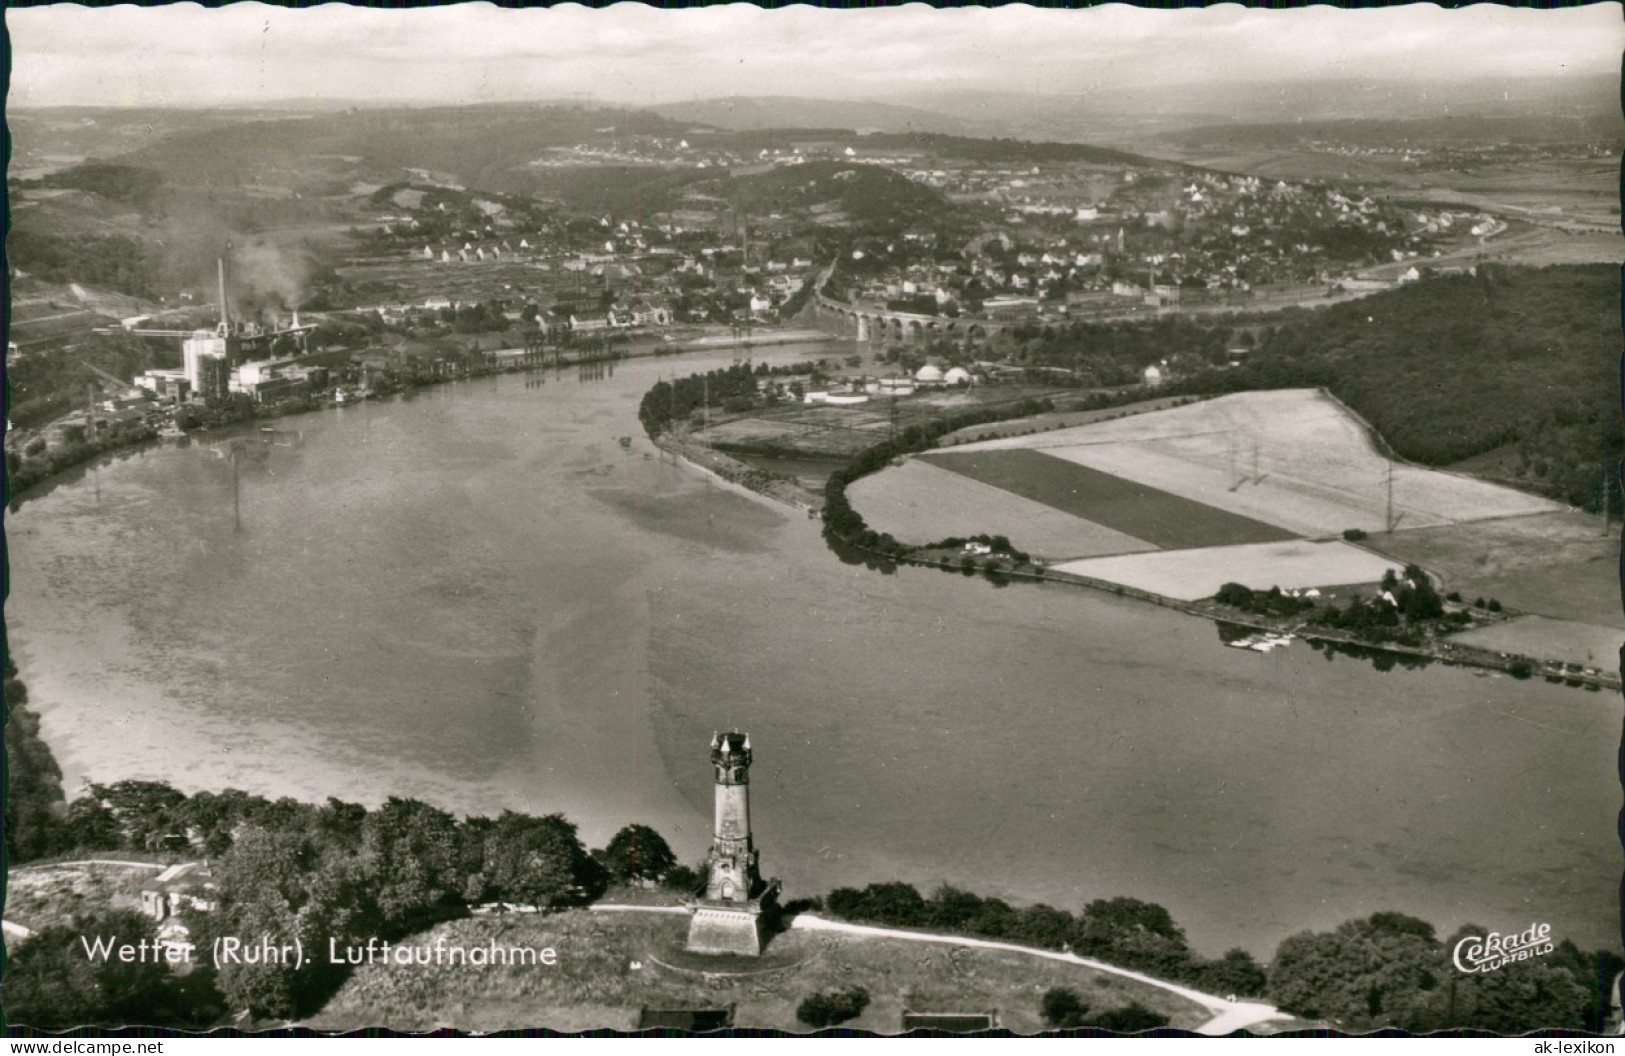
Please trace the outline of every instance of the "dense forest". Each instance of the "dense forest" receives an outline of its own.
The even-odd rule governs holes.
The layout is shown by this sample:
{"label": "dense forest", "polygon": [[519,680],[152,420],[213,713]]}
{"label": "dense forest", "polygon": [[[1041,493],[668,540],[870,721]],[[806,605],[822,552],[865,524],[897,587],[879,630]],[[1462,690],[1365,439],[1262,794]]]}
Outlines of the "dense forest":
{"label": "dense forest", "polygon": [[1392,1027],[1413,1032],[1467,1028],[1514,1034],[1540,1029],[1602,1030],[1609,1005],[1605,993],[1624,962],[1611,950],[1586,953],[1567,940],[1556,942],[1550,953],[1476,974],[1459,973],[1451,963],[1452,950],[1461,939],[1489,932],[1469,923],[1443,943],[1428,922],[1391,911],[1347,922],[1328,933],[1300,933],[1282,941],[1267,971],[1246,951],[1234,948],[1215,960],[1201,957],[1189,949],[1184,932],[1162,906],[1127,897],[1092,900],[1079,914],[1041,904],[1020,908],[945,885],[927,899],[909,884],[892,882],[835,890],[823,901],[828,912],[843,919],[972,935],[1071,952],[1186,984],[1213,994],[1263,997],[1304,1018],[1326,1020],[1355,1033]]}
{"label": "dense forest", "polygon": [[1300,933],[1281,942],[1269,970],[1268,997],[1281,1008],[1307,1018],[1328,1020],[1353,1033],[1395,1028],[1415,1033],[1465,1028],[1512,1035],[1539,1029],[1568,1029],[1600,1033],[1606,1028],[1607,992],[1623,961],[1613,951],[1583,952],[1566,940],[1555,943],[1550,952],[1477,973],[1461,972],[1452,962],[1452,953],[1462,940],[1491,934],[1475,924],[1466,924],[1448,939],[1440,942],[1431,923],[1388,911],[1345,923],[1328,933]]}
{"label": "dense forest", "polygon": [[1058,368],[1072,375],[1050,375],[1053,382],[1084,387],[1112,387],[1139,384],[1144,368],[1155,363],[1167,363],[1174,375],[1186,376],[1223,366],[1227,361],[1226,351],[1235,336],[1230,328],[1205,324],[1187,316],[1171,315],[1153,321],[1106,324],[1075,323],[1043,329],[1034,325],[1012,328],[1011,337],[1019,343],[1016,362],[1024,365]]}
{"label": "dense forest", "polygon": [[[1398,456],[1431,466],[1445,466],[1479,456],[1500,455],[1512,477],[1574,505],[1601,510],[1604,467],[1617,464],[1625,450],[1619,406],[1619,272],[1610,265],[1521,268],[1484,264],[1474,274],[1440,276],[1390,292],[1312,312],[1293,312],[1269,329],[1249,363],[1214,377],[1191,380],[1209,391],[1322,385],[1368,420]],[[1611,508],[1619,509],[1617,474],[1610,474]]]}
{"label": "dense forest", "polygon": [[847,920],[945,931],[1073,952],[1220,994],[1262,995],[1266,984],[1266,973],[1245,950],[1233,949],[1217,960],[1203,959],[1189,948],[1185,934],[1164,907],[1129,897],[1094,900],[1078,914],[1042,904],[1016,909],[999,899],[982,897],[950,886],[942,886],[927,900],[909,883],[874,883],[862,889],[838,888],[823,899],[826,911]]}
{"label": "dense forest", "polygon": [[[1368,421],[1397,456],[1429,466],[1448,467],[1472,459],[1471,471],[1510,481],[1595,512],[1602,509],[1604,468],[1614,466],[1625,453],[1619,405],[1619,272],[1608,264],[1535,268],[1481,264],[1474,274],[1441,275],[1351,302],[1248,319],[1248,327],[1176,316],[1145,322],[1017,329],[1016,361],[1074,370],[1076,385],[1126,385],[1138,381],[1138,371],[1152,362],[1162,362],[1175,380],[1168,391],[1207,394],[1294,387],[1324,387]],[[1612,510],[1622,509],[1617,475],[1609,473]],[[1229,348],[1243,350],[1241,365],[1227,366]]]}
{"label": "dense forest", "polygon": [[[680,864],[662,836],[645,825],[626,825],[603,848],[588,852],[570,821],[557,814],[539,817],[506,811],[497,817],[457,818],[425,803],[392,797],[375,809],[331,799],[321,807],[285,798],[274,801],[233,789],[187,795],[161,782],[130,780],[88,787],[87,793],[65,803],[61,771],[26,705],[27,692],[8,656],[4,683],[6,787],[4,833],[7,867],[35,860],[103,854],[204,856],[211,862],[220,902],[215,912],[183,911],[194,944],[205,950],[216,935],[298,937],[308,950],[325,949],[327,939],[396,938],[492,901],[558,908],[590,902],[615,882],[658,881],[686,894],[698,888],[701,874]],[[133,1022],[204,1026],[228,1009],[249,1009],[257,1016],[285,1017],[317,1009],[344,977],[325,964],[302,972],[289,965],[245,963],[174,978],[161,964],[90,964],[77,947],[80,934],[116,934],[131,942],[153,936],[151,919],[104,905],[90,908],[69,927],[48,927],[10,949],[3,991],[8,1021],[46,1029]]]}
{"label": "dense forest", "polygon": [[129,235],[67,235],[37,232],[27,227],[17,227],[10,232],[7,242],[7,254],[31,276],[48,282],[63,284],[74,282],[110,289],[135,296],[156,299],[164,289],[162,276],[166,275],[162,250]]}
{"label": "dense forest", "polygon": [[[113,852],[145,856],[180,851],[209,857],[219,901],[215,911],[182,910],[194,946],[207,951],[215,936],[276,936],[314,951],[375,937],[393,940],[447,919],[463,916],[477,903],[502,902],[556,909],[589,903],[615,882],[648,879],[687,894],[699,886],[700,873],[678,864],[666,842],[648,826],[627,825],[602,849],[588,853],[573,824],[558,813],[541,817],[515,813],[460,819],[420,801],[392,798],[374,809],[330,799],[320,807],[284,798],[274,801],[235,790],[187,796],[163,783],[136,780],[90,786],[89,793],[53,810],[43,792],[53,782],[41,779],[25,790],[14,766],[8,808],[8,849],[18,839],[31,851],[79,855]],[[257,1017],[285,1018],[318,1010],[348,971],[315,958],[304,970],[285,964],[228,964],[190,979],[191,995],[180,1001],[166,980],[146,977],[143,965],[84,967],[78,974],[100,972],[88,998],[61,978],[63,946],[76,949],[78,934],[121,934],[127,942],[151,931],[151,921],[101,907],[69,929],[47,929],[13,949],[4,984],[8,1020],[46,1029],[119,1021],[132,1007],[121,995],[136,986],[154,1003],[134,1018],[140,1022],[186,1023],[225,1009],[249,1009]],[[9,830],[18,791],[28,793],[21,810],[44,810],[52,819],[17,836]]]}
{"label": "dense forest", "polygon": [[154,205],[164,182],[162,174],[143,167],[109,163],[93,162],[79,165],[38,178],[15,181],[18,189],[42,188],[78,190],[95,194],[110,200],[146,208]]}
{"label": "dense forest", "polygon": [[7,650],[3,690],[5,715],[4,750],[6,785],[3,824],[5,860],[14,863],[40,857],[64,848],[57,838],[57,820],[64,806],[60,767],[49,747],[40,736],[38,718],[27,706],[27,691]]}
{"label": "dense forest", "polygon": [[757,391],[757,376],[749,364],[738,364],[731,367],[679,378],[671,382],[660,381],[644,394],[640,404],[639,417],[650,438],[656,438],[675,422],[687,420],[696,411],[708,406],[721,408],[730,398],[753,397]]}
{"label": "dense forest", "polygon": [[889,150],[905,149],[923,151],[935,156],[999,164],[1012,162],[1025,163],[1086,163],[1109,166],[1167,167],[1169,163],[1132,153],[1080,143],[1040,142],[1006,138],[987,139],[931,133],[881,133],[865,137],[863,143],[874,148]]}
{"label": "dense forest", "polygon": [[233,125],[170,136],[125,157],[128,162],[161,171],[176,185],[233,189],[252,182],[260,168],[332,154],[363,157],[369,164],[385,170],[420,168],[456,174],[464,184],[499,191],[527,191],[524,166],[548,150],[584,142],[605,143],[620,135],[679,135],[684,127],[644,111],[523,104],[492,104],[471,106],[410,109],[377,108]]}

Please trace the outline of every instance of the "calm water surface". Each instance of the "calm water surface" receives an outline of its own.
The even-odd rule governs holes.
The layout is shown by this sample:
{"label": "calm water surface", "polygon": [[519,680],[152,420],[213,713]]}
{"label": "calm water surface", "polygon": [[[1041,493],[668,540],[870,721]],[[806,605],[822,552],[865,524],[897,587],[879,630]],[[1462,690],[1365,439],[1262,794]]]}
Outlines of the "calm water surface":
{"label": "calm water surface", "polygon": [[1504,932],[1538,920],[1587,945],[1608,942],[1616,914],[1619,704],[1616,697],[1441,668],[1387,672],[1297,646],[1265,656],[1224,647],[1208,622],[1062,586],[994,585],[926,569],[883,575],[836,560],[810,521],[666,460],[640,436],[636,402],[657,377],[725,365],[727,356],[619,364],[613,378],[501,376],[277,423],[303,433],[299,446],[262,448],[240,462],[241,530],[233,526],[231,466],[205,446],[149,448],[32,499],[8,519],[11,643],[69,781],[162,778],[188,790],[230,786],[303,798],[417,796],[461,812],[565,811],[595,843],[633,819],[658,826],[688,859],[704,853],[711,806],[706,744],[714,728],[748,728],[759,753],[752,804],[765,865],[795,896],[896,878],[1075,908],[1091,898],[1127,893],[1167,905],[1204,953],[1239,944],[1267,957],[1284,935],[1389,908],[1420,915],[1447,932],[1467,920]]}

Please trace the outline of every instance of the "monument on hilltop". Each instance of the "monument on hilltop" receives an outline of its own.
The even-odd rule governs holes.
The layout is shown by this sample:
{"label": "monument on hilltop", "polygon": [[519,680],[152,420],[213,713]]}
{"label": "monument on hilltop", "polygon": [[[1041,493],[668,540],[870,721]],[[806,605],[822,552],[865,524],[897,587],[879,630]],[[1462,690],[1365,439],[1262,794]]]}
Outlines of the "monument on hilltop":
{"label": "monument on hilltop", "polygon": [[688,903],[692,914],[686,947],[692,953],[760,956],[763,945],[763,911],[770,908],[779,888],[778,880],[763,880],[759,871],[759,853],[754,846],[750,825],[748,777],[752,758],[749,735],[735,731],[712,736],[711,757],[715,780],[713,842],[707,861],[707,881],[704,895]]}

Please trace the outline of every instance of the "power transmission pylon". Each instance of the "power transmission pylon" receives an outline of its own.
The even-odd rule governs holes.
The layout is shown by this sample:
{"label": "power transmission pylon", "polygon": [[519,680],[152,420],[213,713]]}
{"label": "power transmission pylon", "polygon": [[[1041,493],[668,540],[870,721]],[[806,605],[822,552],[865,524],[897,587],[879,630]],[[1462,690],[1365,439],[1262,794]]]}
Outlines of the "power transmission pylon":
{"label": "power transmission pylon", "polygon": [[1386,531],[1391,534],[1395,526],[1393,496],[1393,461],[1391,457],[1387,462],[1386,481]]}

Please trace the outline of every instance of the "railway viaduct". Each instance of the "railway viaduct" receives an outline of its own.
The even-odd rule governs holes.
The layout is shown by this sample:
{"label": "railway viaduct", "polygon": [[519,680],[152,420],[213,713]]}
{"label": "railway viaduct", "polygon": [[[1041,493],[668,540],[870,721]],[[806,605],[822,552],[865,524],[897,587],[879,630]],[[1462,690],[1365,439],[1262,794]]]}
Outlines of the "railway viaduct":
{"label": "railway viaduct", "polygon": [[976,317],[952,318],[888,310],[879,306],[843,303],[827,297],[821,291],[816,295],[815,310],[820,316],[841,321],[845,327],[856,331],[857,340],[864,341],[922,345],[939,338],[979,345],[986,343],[992,336],[1010,327],[1012,323]]}

